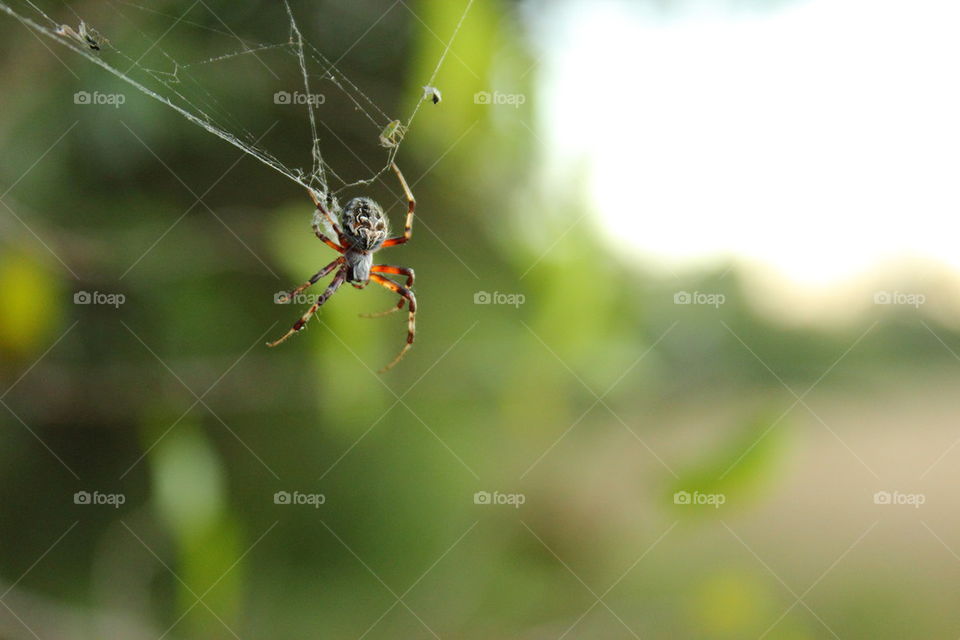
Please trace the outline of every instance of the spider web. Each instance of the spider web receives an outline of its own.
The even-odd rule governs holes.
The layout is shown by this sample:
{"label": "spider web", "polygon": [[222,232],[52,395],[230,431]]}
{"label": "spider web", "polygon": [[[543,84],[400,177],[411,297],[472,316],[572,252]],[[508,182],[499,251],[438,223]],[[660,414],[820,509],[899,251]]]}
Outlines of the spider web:
{"label": "spider web", "polygon": [[[56,46],[63,46],[105,70],[128,85],[305,188],[330,201],[342,189],[371,183],[390,167],[427,96],[419,92],[411,96],[406,117],[387,113],[375,93],[376,82],[355,82],[340,68],[340,62],[360,41],[345,42],[346,52],[333,61],[305,35],[288,0],[245,13],[240,24],[227,25],[205,1],[158,3],[159,8],[121,0],[111,0],[84,8],[85,16],[63,1],[0,0],[0,9],[29,29],[56,55]],[[360,165],[349,179],[324,162],[322,149],[338,140],[350,149]],[[269,135],[291,135],[300,140],[310,140],[309,153],[272,153],[260,141]],[[444,47],[432,73],[422,84],[431,87],[474,1],[466,0],[464,11]],[[325,41],[333,30],[312,14],[311,26],[318,24],[317,42]],[[342,140],[342,131],[363,132],[361,139]],[[249,101],[264,102],[255,108],[231,109],[230,105],[250,106]],[[379,19],[359,37],[362,39],[380,23]],[[281,131],[272,131],[279,122]]]}

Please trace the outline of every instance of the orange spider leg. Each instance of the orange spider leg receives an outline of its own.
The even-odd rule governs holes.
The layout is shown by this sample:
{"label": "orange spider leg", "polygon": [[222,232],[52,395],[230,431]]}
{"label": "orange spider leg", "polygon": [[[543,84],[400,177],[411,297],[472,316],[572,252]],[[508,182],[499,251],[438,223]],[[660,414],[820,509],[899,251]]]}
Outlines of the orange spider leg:
{"label": "orange spider leg", "polygon": [[[315,206],[327,219],[330,223],[340,243],[344,243],[344,236],[334,217],[323,204],[313,189],[307,189],[310,197]],[[315,224],[314,229],[316,236],[326,244],[340,253],[344,253],[346,249],[342,246],[334,242],[323,234],[320,230],[319,225]]]}
{"label": "orange spider leg", "polygon": [[345,261],[345,258],[339,257],[319,271],[306,282],[296,288],[286,295],[286,299],[277,302],[285,303],[290,302],[295,296],[311,286],[328,274],[337,266],[341,264]]}
{"label": "orange spider leg", "polygon": [[379,373],[385,372],[397,364],[404,356],[413,344],[415,337],[415,327],[416,299],[414,294],[411,290],[375,273],[371,273],[370,279],[403,297],[409,303],[408,329],[407,342],[393,361],[386,366],[380,369]]}
{"label": "orange spider leg", "polygon": [[[345,267],[341,267],[328,287],[313,305],[308,310],[292,327],[289,331],[276,341],[267,344],[268,347],[275,347],[282,343],[295,333],[301,330],[320,307],[332,296],[345,280],[347,275]],[[342,263],[344,259],[341,257],[336,260],[325,268],[311,279],[303,288],[305,288],[328,273],[336,266]]]}
{"label": "orange spider leg", "polygon": [[[414,269],[396,266],[382,265],[374,265],[370,268],[372,273],[380,273],[406,276],[406,288],[410,289],[414,283],[415,276]],[[407,300],[402,296],[397,305],[385,311],[374,313],[360,314],[360,317],[367,318],[375,318],[382,317],[401,310]]]}
{"label": "orange spider leg", "polygon": [[415,199],[400,170],[396,164],[392,162],[391,166],[398,178],[408,201],[408,211],[406,219],[404,235],[388,239],[383,243],[382,247],[388,247],[402,244],[410,240],[412,233],[412,226],[416,204]]}

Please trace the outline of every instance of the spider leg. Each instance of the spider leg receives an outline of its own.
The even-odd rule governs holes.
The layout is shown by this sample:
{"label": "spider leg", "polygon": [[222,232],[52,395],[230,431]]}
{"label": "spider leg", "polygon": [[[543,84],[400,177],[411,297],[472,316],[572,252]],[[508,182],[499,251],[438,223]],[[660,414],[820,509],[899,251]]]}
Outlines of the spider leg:
{"label": "spider leg", "polygon": [[319,271],[305,283],[299,286],[287,294],[286,300],[282,301],[285,303],[291,301],[295,296],[314,284],[322,278],[329,274],[337,266],[343,263],[345,259],[343,257],[339,257]]}
{"label": "spider leg", "polygon": [[371,273],[370,278],[379,284],[403,297],[409,303],[408,332],[406,343],[394,360],[380,370],[379,373],[383,373],[395,366],[404,356],[413,344],[415,336],[415,327],[416,299],[414,294],[411,290],[375,273]]}
{"label": "spider leg", "polygon": [[[379,273],[401,275],[406,276],[406,288],[410,289],[414,283],[415,274],[413,269],[403,267],[384,265],[374,265],[370,268],[372,273]],[[375,318],[382,317],[401,310],[406,302],[406,298],[401,297],[397,305],[385,311],[374,313],[360,314],[360,317],[367,318]]]}
{"label": "spider leg", "polygon": [[333,249],[341,253],[345,253],[346,249],[333,241],[322,233],[316,226],[314,230],[317,237],[326,244]]}
{"label": "spider leg", "polygon": [[[344,236],[335,218],[324,205],[316,193],[313,189],[307,189],[310,197],[315,206],[327,219],[330,223],[340,243],[344,244]],[[345,249],[337,245],[327,238],[321,233],[319,228],[315,225],[315,232],[318,237],[327,244],[342,253]]]}
{"label": "spider leg", "polygon": [[412,233],[412,226],[416,204],[415,199],[400,170],[395,162],[390,164],[396,174],[401,184],[408,202],[408,211],[406,219],[404,235],[388,239],[383,243],[382,247],[387,247],[402,244],[410,240]]}
{"label": "spider leg", "polygon": [[328,287],[320,297],[297,322],[293,325],[291,329],[279,339],[271,343],[267,343],[267,347],[275,347],[287,340],[291,336],[302,329],[319,308],[323,304],[331,297],[344,281],[346,277],[346,269],[341,267]]}

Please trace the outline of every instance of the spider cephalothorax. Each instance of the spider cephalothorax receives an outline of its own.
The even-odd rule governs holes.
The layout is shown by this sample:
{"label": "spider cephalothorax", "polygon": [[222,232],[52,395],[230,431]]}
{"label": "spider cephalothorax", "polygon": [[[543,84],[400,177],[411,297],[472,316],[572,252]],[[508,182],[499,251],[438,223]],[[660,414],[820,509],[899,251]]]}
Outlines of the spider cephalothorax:
{"label": "spider cephalothorax", "polygon": [[[287,294],[289,300],[336,269],[336,274],[325,291],[283,337],[267,345],[273,348],[302,329],[323,303],[346,281],[361,289],[371,280],[401,296],[399,303],[387,311],[365,317],[376,317],[399,311],[406,303],[409,309],[407,342],[393,361],[380,371],[387,371],[403,357],[414,341],[415,331],[416,297],[410,288],[414,282],[414,270],[404,267],[373,264],[373,253],[380,249],[405,243],[411,238],[413,218],[416,202],[398,167],[392,163],[392,168],[398,177],[408,202],[408,211],[403,235],[388,239],[388,221],[382,208],[370,198],[360,197],[350,200],[340,212],[340,225],[330,212],[330,208],[335,208],[335,203],[330,199],[326,206],[313,190],[310,194],[317,209],[313,226],[317,237],[342,255],[322,269],[304,284]],[[324,218],[329,222],[339,241],[335,242],[322,233],[321,222]],[[406,276],[405,287],[381,274]]]}

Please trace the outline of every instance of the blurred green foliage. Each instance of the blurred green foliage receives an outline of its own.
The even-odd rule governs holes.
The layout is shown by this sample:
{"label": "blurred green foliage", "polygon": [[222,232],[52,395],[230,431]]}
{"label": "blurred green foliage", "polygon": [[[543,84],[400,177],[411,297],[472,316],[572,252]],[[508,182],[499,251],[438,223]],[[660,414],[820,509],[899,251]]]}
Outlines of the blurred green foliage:
{"label": "blurred green foliage", "polygon": [[[309,230],[311,207],[303,191],[248,157],[227,172],[240,153],[82,60],[41,46],[28,31],[3,15],[2,190],[12,211],[0,210],[0,378],[3,382],[0,571],[4,583],[53,603],[47,622],[32,609],[29,624],[52,624],[73,605],[91,612],[89,628],[70,637],[111,637],[111,626],[93,614],[123,611],[145,637],[202,638],[259,637],[429,637],[484,638],[561,637],[621,637],[736,638],[761,636],[795,600],[778,575],[800,593],[842,552],[813,512],[794,538],[768,524],[770,503],[819,427],[781,384],[805,391],[861,336],[864,328],[787,329],[755,313],[734,270],[656,279],[613,257],[586,221],[565,233],[591,205],[583,183],[541,185],[536,72],[537,56],[514,2],[477,1],[436,81],[445,101],[424,107],[398,158],[419,200],[414,240],[387,259],[417,268],[418,340],[412,353],[386,377],[371,373],[400,348],[406,330],[400,314],[367,322],[356,315],[390,306],[386,291],[342,289],[305,332],[275,351],[262,346],[296,320],[299,309],[273,304],[273,294],[299,283],[332,258]],[[445,0],[400,3],[370,28],[383,3],[295,3],[308,38],[333,59],[363,36],[339,64],[390,113],[404,112],[429,77],[465,5]],[[807,599],[842,637],[935,637],[956,625],[957,612],[907,585],[877,559],[854,559]],[[890,315],[823,382],[828,395],[875,398],[893,378],[957,364],[923,328]],[[178,60],[214,56],[205,28],[282,34],[286,23],[274,3],[211,2],[211,11],[188,12],[198,26],[162,44]],[[250,95],[230,106],[241,122],[284,121],[263,144],[280,157],[304,157],[308,146],[288,114],[262,98],[269,81],[213,72],[209,91]],[[343,126],[338,112],[325,121],[334,133],[321,135],[326,163],[363,172],[352,149],[381,154],[370,131]],[[825,625],[798,605],[768,635],[779,638],[829,637]],[[509,113],[474,103],[473,95],[496,85],[529,96],[525,107]],[[123,110],[85,109],[70,98],[79,89],[126,93]],[[674,491],[727,494],[723,508],[696,512],[671,503]],[[724,291],[729,302],[719,309],[673,305],[676,290]],[[122,292],[128,301],[119,308],[72,303],[76,291]],[[75,491],[125,494],[120,510],[73,504]],[[475,505],[477,491],[526,494],[522,508]],[[478,291],[521,293],[527,301],[519,307],[473,304]],[[277,491],[325,494],[322,507],[274,504]],[[370,186],[400,224],[402,205],[390,181]],[[3,637],[22,637],[24,629],[1,613]],[[843,471],[859,483],[867,473],[845,457]],[[108,12],[94,3],[76,3],[79,14]],[[179,15],[183,3],[163,2],[155,10]],[[199,207],[181,179],[199,194],[217,182]],[[836,536],[847,545],[861,532],[854,526]],[[45,151],[75,120],[79,124],[46,156]],[[137,27],[105,17],[115,30]],[[744,545],[729,531],[750,531]],[[122,2],[123,18],[140,14]]]}

